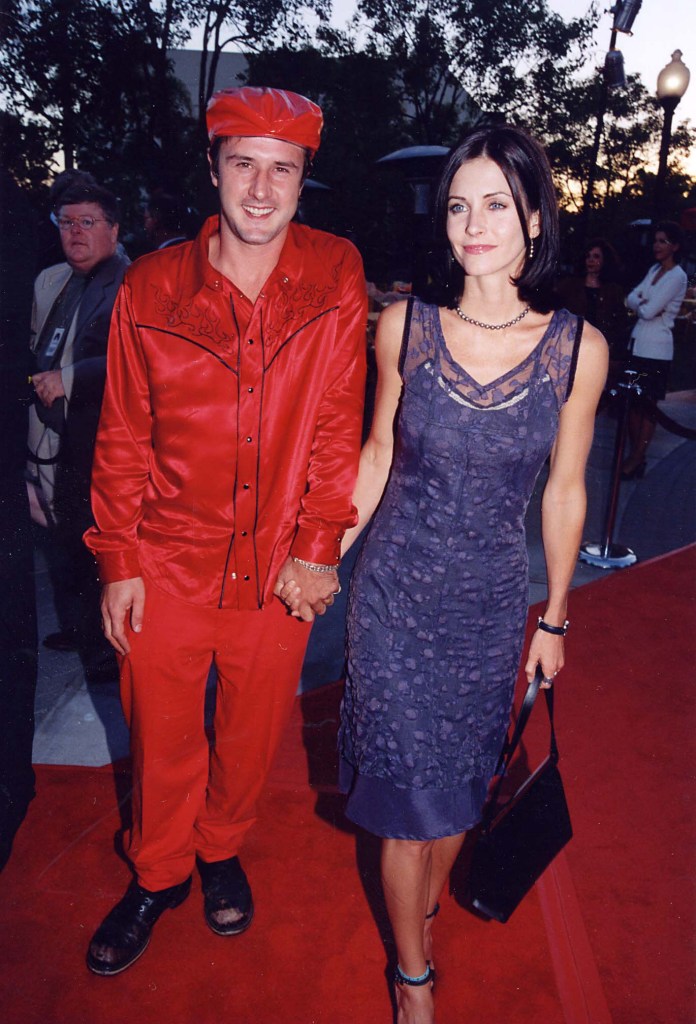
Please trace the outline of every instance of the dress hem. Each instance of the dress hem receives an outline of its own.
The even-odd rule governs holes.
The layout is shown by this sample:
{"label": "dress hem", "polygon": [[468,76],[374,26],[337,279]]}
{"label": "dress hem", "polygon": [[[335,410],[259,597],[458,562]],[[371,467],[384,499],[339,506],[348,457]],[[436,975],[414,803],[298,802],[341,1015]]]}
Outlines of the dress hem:
{"label": "dress hem", "polygon": [[374,776],[362,775],[342,756],[339,763],[339,790],[348,796],[345,812],[347,818],[355,824],[382,838],[428,841],[461,834],[473,828],[480,822],[488,790],[488,778],[475,778],[463,783],[456,789],[410,789],[396,786],[387,780]]}

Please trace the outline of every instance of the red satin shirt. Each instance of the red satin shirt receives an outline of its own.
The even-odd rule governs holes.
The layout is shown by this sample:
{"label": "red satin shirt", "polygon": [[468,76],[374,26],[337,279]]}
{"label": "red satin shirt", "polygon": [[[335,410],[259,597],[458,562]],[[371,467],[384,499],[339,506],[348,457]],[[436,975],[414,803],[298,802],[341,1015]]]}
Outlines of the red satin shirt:
{"label": "red satin shirt", "polygon": [[252,610],[270,601],[278,571],[290,553],[312,562],[337,564],[343,532],[358,520],[351,498],[357,472],[364,393],[366,334],[366,298],[362,261],[354,246],[344,239],[292,223],[278,263],[253,304],[208,262],[208,239],[218,228],[218,217],[212,217],[194,242],[146,255],[129,268],[115,304],[108,347],[107,382],[94,458],[92,496],[95,525],[84,537],[98,561],[103,583],[145,575],[163,590],[196,604]]}

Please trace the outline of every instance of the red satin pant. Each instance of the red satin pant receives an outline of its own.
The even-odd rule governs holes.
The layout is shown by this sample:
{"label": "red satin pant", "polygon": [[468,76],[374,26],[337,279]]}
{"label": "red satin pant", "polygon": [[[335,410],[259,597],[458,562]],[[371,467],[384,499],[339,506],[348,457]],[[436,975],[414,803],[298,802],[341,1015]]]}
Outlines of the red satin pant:
{"label": "red satin pant", "polygon": [[[208,863],[234,856],[255,820],[255,806],[293,704],[311,626],[290,616],[277,598],[261,611],[235,611],[196,607],[170,596],[146,580],[146,602],[142,633],[129,632],[130,654],[121,660],[121,699],[130,728],[133,775],[133,820],[126,847],[141,885],[155,891],[181,882],[191,873],[197,854]],[[211,664],[215,665],[218,677],[212,751],[204,730],[205,687]]]}

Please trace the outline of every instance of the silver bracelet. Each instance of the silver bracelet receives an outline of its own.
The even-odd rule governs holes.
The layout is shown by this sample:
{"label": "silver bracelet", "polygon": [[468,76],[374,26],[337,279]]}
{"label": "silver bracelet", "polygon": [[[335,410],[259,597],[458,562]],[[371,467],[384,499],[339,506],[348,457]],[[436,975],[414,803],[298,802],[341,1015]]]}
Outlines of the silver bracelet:
{"label": "silver bracelet", "polygon": [[336,572],[338,569],[338,565],[329,565],[309,562],[295,556],[292,556],[293,561],[312,572],[319,573],[323,573]]}

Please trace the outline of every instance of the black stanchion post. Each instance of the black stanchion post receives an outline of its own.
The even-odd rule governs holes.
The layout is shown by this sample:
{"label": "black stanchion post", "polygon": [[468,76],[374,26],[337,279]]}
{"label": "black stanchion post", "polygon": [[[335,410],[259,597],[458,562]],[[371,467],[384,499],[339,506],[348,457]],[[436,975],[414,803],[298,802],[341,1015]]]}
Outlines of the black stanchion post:
{"label": "black stanchion post", "polygon": [[621,397],[621,410],[616,429],[611,481],[605,521],[604,534],[602,542],[586,542],[582,544],[579,553],[579,561],[601,568],[621,568],[629,566],[637,562],[637,556],[630,548],[614,543],[612,539],[615,524],[621,480],[622,462],[633,395],[638,396],[643,392],[637,382],[638,375],[636,371],[624,370],[625,381],[620,381],[610,390],[611,395]]}

